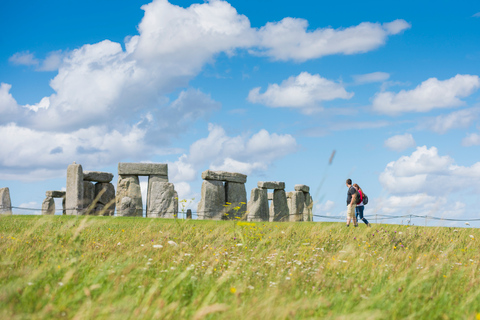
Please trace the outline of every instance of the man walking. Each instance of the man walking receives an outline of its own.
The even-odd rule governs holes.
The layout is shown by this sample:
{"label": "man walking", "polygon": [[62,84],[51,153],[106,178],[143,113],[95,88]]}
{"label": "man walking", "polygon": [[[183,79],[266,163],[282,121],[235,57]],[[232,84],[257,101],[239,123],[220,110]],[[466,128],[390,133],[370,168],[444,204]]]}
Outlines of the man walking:
{"label": "man walking", "polygon": [[350,223],[352,219],[355,227],[357,227],[358,226],[355,215],[357,199],[356,198],[357,191],[356,190],[352,185],[352,180],[347,178],[346,183],[347,188],[348,186],[347,197],[347,222],[346,226],[348,227]]}

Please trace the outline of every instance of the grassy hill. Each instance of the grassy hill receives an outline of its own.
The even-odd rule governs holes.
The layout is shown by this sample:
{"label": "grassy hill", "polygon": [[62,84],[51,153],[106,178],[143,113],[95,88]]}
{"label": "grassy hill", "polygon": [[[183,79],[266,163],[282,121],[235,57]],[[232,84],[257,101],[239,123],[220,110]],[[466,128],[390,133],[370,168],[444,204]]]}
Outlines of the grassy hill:
{"label": "grassy hill", "polygon": [[378,225],[346,228],[343,223],[253,223],[226,221],[171,220],[135,218],[50,216],[0,216],[0,319],[40,319],[49,318],[74,319],[319,319],[480,319],[480,232],[475,229]]}

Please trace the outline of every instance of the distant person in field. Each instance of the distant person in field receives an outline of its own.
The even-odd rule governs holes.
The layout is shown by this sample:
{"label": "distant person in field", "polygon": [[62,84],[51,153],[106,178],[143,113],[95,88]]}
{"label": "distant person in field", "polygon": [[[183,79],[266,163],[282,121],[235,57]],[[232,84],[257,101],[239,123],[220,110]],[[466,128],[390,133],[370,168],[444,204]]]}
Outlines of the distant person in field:
{"label": "distant person in field", "polygon": [[357,227],[358,226],[355,215],[356,205],[357,201],[357,197],[358,191],[352,186],[352,182],[351,178],[346,180],[346,185],[348,189],[347,194],[347,228],[350,224],[350,223],[352,219],[355,227]]}
{"label": "distant person in field", "polygon": [[363,191],[359,186],[358,184],[353,184],[353,187],[357,190],[360,195],[361,202],[356,205],[356,210],[355,208],[356,214],[356,220],[358,221],[359,217],[369,228],[370,226],[370,225],[366,218],[364,218],[364,202],[363,204],[364,195]]}

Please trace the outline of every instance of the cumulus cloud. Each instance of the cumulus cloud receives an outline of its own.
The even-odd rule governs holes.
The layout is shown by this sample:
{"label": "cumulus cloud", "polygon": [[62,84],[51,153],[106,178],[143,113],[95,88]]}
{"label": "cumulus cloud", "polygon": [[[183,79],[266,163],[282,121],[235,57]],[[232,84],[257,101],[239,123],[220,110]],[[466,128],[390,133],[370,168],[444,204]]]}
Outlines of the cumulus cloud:
{"label": "cumulus cloud", "polygon": [[387,80],[391,77],[389,73],[381,72],[374,72],[372,73],[357,75],[353,75],[352,77],[354,80],[355,84],[364,84],[378,82],[382,82]]}
{"label": "cumulus cloud", "polygon": [[460,106],[466,104],[460,99],[470,95],[480,87],[480,80],[478,76],[474,75],[456,75],[455,77],[442,81],[435,78],[431,78],[423,82],[412,90],[401,90],[398,94],[390,91],[377,93],[374,97],[373,102],[373,110],[383,114],[395,115],[404,112],[427,112],[436,108],[447,108]]}
{"label": "cumulus cloud", "polygon": [[35,66],[39,64],[39,60],[37,58],[36,59],[34,54],[28,51],[24,52],[22,52],[16,53],[9,58],[9,62],[15,65]]}
{"label": "cumulus cloud", "polygon": [[416,145],[415,141],[412,135],[408,133],[406,133],[402,135],[396,135],[387,139],[384,144],[384,146],[391,150],[399,152],[403,151],[409,148],[415,147]]}
{"label": "cumulus cloud", "polygon": [[260,103],[272,107],[283,107],[298,108],[309,111],[320,108],[321,101],[328,101],[336,99],[350,99],[354,94],[346,91],[342,84],[324,78],[317,74],[313,75],[307,72],[303,72],[295,77],[290,77],[282,82],[280,85],[276,84],[270,84],[264,93],[260,93],[261,87],[254,88],[250,91],[247,100],[253,103]]}
{"label": "cumulus cloud", "polygon": [[337,29],[329,28],[320,28],[313,31],[307,31],[308,24],[307,20],[295,18],[285,18],[279,22],[271,22],[259,29],[260,45],[261,50],[255,52],[260,55],[268,56],[275,60],[292,60],[300,62],[328,55],[337,54],[353,54],[362,53],[373,50],[385,44],[387,37],[391,35],[397,34],[409,28],[410,24],[403,20],[396,20],[385,24],[365,22],[353,27]]}
{"label": "cumulus cloud", "polygon": [[472,146],[476,146],[480,145],[480,135],[476,133],[470,133],[472,134],[468,134],[463,140],[462,138],[462,145],[465,146],[469,147]]}
{"label": "cumulus cloud", "polygon": [[467,128],[477,119],[480,113],[480,108],[476,107],[457,111],[444,115],[440,115],[434,118],[426,119],[422,121],[418,127],[421,129],[427,129],[435,132],[441,134],[443,134],[452,129]]}

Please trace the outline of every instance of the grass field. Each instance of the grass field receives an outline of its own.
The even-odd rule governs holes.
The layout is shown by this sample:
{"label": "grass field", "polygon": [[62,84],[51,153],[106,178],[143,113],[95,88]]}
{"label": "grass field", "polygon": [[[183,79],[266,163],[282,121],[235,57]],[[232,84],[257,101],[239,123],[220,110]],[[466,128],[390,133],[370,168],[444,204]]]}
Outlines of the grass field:
{"label": "grass field", "polygon": [[476,229],[379,225],[346,228],[343,223],[253,223],[225,221],[172,220],[137,218],[50,216],[0,216],[0,319],[151,319],[467,319],[480,319],[480,232]]}

